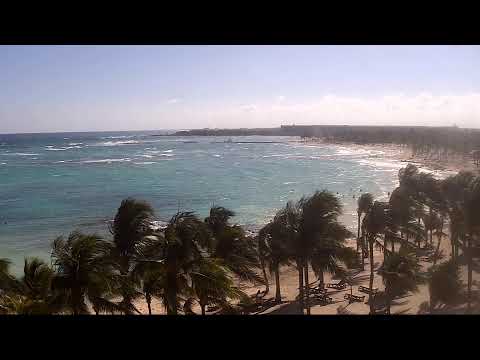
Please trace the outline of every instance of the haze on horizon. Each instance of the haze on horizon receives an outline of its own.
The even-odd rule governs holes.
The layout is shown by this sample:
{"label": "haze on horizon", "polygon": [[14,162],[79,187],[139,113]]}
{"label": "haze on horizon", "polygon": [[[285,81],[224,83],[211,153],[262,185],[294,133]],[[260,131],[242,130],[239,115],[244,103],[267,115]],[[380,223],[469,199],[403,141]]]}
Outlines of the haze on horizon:
{"label": "haze on horizon", "polygon": [[0,46],[0,133],[80,131],[108,131],[203,128],[276,127],[282,124],[405,125],[480,127],[480,46]]}

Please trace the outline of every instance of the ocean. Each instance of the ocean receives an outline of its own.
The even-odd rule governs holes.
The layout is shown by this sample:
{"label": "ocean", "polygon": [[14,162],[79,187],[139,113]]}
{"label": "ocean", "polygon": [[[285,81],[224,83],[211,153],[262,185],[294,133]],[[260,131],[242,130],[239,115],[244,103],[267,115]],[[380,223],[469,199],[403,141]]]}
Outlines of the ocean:
{"label": "ocean", "polygon": [[52,240],[77,229],[87,232],[95,232],[108,237],[108,221],[113,218],[122,199],[132,197],[149,201],[155,208],[158,220],[165,221],[178,210],[194,211],[202,217],[206,216],[212,204],[228,207],[237,213],[232,221],[254,230],[269,221],[288,200],[296,200],[317,190],[327,189],[338,195],[344,205],[342,220],[351,230],[356,230],[356,200],[362,192],[371,192],[376,198],[385,200],[397,184],[397,172],[404,165],[399,162],[382,158],[382,150],[368,150],[337,145],[308,144],[300,142],[300,138],[255,136],[241,137],[190,137],[154,136],[162,132],[147,132],[24,134],[0,135],[0,258],[11,258],[13,273],[22,272],[24,256],[37,256],[48,259]]}

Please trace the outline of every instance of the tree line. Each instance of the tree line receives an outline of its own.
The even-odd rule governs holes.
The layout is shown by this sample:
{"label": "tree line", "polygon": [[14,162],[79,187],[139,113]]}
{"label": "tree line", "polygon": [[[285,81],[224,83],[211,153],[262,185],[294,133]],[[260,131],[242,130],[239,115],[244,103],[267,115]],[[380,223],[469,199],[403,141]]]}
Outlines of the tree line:
{"label": "tree line", "polygon": [[[37,258],[25,258],[23,276],[15,277],[9,271],[9,260],[0,258],[0,312],[8,314],[138,314],[137,301],[145,301],[151,315],[153,298],[161,302],[167,314],[195,314],[198,307],[201,314],[213,311],[224,314],[246,314],[259,307],[255,300],[239,284],[266,286],[260,297],[265,299],[270,290],[267,271],[274,277],[275,286],[274,305],[282,302],[280,271],[285,267],[294,267],[298,273],[298,295],[296,301],[300,313],[310,314],[312,293],[325,288],[325,273],[331,274],[353,285],[352,270],[362,271],[369,261],[369,305],[371,314],[388,313],[394,299],[410,291],[415,291],[418,284],[427,281],[430,289],[430,312],[442,304],[452,304],[463,295],[459,272],[460,266],[466,264],[468,277],[465,298],[469,312],[472,301],[472,275],[480,234],[480,219],[478,212],[480,201],[480,178],[472,173],[463,172],[440,181],[410,164],[399,172],[399,184],[386,202],[374,201],[372,194],[364,193],[358,200],[358,227],[355,235],[338,221],[343,209],[340,200],[328,190],[318,191],[295,202],[290,201],[254,236],[249,235],[239,226],[230,222],[235,212],[215,205],[204,220],[192,212],[178,211],[161,230],[150,226],[155,218],[154,209],[146,202],[128,198],[122,202],[110,226],[111,238],[76,231],[65,237],[53,240],[50,264]],[[446,262],[440,247],[448,228],[452,255]],[[427,254],[432,264],[427,274],[422,273],[419,263],[421,254]],[[383,261],[379,268],[374,268],[374,248],[383,253]],[[375,275],[381,276],[385,289],[379,292],[373,290]],[[349,247],[346,240],[356,235],[356,248]],[[319,284],[312,289],[311,270]]]}

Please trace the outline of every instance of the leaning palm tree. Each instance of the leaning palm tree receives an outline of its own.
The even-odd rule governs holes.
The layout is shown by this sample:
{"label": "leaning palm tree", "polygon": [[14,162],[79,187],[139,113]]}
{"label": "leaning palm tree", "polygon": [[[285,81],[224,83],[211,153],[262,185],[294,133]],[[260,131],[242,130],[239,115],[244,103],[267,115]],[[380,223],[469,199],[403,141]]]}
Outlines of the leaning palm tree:
{"label": "leaning palm tree", "polygon": [[245,232],[239,225],[230,225],[229,219],[236,214],[228,209],[221,207],[212,207],[209,215],[204,221],[209,231],[210,235],[204,236],[206,248],[211,252],[212,257],[222,260],[227,267],[237,276],[242,280],[263,284],[265,280],[257,274],[261,267],[256,246],[255,239],[245,236]]}
{"label": "leaning palm tree", "polygon": [[288,250],[289,233],[287,214],[282,208],[275,216],[272,222],[269,223],[262,228],[259,233],[259,246],[264,257],[269,266],[270,273],[275,274],[275,283],[276,289],[275,300],[277,303],[281,302],[280,277],[280,265],[288,265],[290,261]]}
{"label": "leaning palm tree", "polygon": [[362,255],[362,268],[364,265],[363,254],[364,248],[363,243],[360,239],[361,223],[361,218],[363,214],[366,214],[369,209],[373,204],[373,195],[369,193],[363,193],[359,198],[357,204],[357,244],[356,248],[357,252],[359,251],[359,247],[361,247]]}
{"label": "leaning palm tree", "polygon": [[460,270],[458,264],[452,260],[448,261],[433,267],[429,270],[429,277],[428,281],[430,297],[430,312],[434,311],[435,307],[440,303],[447,305],[453,305],[459,298],[462,286],[460,278]]}
{"label": "leaning palm tree", "polygon": [[163,290],[160,295],[168,315],[176,315],[180,306],[180,301],[190,295],[192,289],[189,285],[190,275],[199,260],[205,253],[205,247],[202,245],[206,243],[205,236],[206,232],[204,223],[198,219],[194,213],[190,212],[177,212],[170,220],[163,234],[159,233],[152,237],[154,240],[150,246],[153,250],[150,261],[158,261],[161,265],[159,271],[163,272],[162,282],[160,286]]}
{"label": "leaning palm tree", "polygon": [[369,285],[370,291],[369,299],[370,309],[370,313],[373,314],[375,313],[374,307],[374,303],[372,293],[374,277],[374,261],[373,250],[374,246],[377,242],[377,238],[383,234],[387,225],[387,221],[386,212],[387,204],[377,201],[373,205],[369,210],[364,219],[365,226],[366,232],[366,237],[369,244],[370,275]]}
{"label": "leaning palm tree", "polygon": [[417,282],[419,279],[419,267],[415,257],[409,251],[402,247],[399,252],[390,254],[383,263],[379,272],[382,277],[385,286],[386,304],[386,313],[390,314],[391,303],[394,298],[410,291],[417,291]]}
{"label": "leaning palm tree", "polygon": [[153,234],[150,224],[154,215],[154,211],[149,203],[131,198],[127,198],[121,202],[113,222],[110,226],[110,231],[113,236],[113,244],[111,256],[118,265],[120,273],[123,278],[121,281],[122,303],[127,312],[136,311],[132,301],[140,294],[136,289],[137,285],[134,281],[135,279],[131,273],[135,258],[138,254],[138,249],[142,244],[146,236]]}
{"label": "leaning palm tree", "polygon": [[52,289],[56,294],[56,304],[76,315],[88,313],[88,303],[96,305],[99,310],[106,310],[110,312],[121,312],[121,308],[108,298],[117,286],[115,276],[113,263],[109,260],[107,255],[111,251],[110,244],[97,235],[89,235],[78,232],[72,232],[66,240],[60,236],[54,241],[51,255],[55,273],[52,279]]}
{"label": "leaning palm tree", "polygon": [[221,260],[207,257],[202,257],[198,259],[190,273],[192,294],[194,299],[199,303],[202,315],[206,315],[206,305],[229,306],[229,300],[240,299],[245,299],[249,297],[237,287],[235,286],[228,269],[223,265]]}
{"label": "leaning palm tree", "polygon": [[[312,261],[314,254],[317,254],[323,250],[322,242],[327,243],[329,239],[340,239],[345,237],[348,232],[343,227],[338,224],[338,218],[342,212],[342,207],[338,198],[328,191],[316,191],[312,196],[301,198],[296,206],[295,219],[297,223],[295,227],[295,236],[291,245],[291,252],[295,258],[299,260],[303,268],[305,287],[305,305],[307,310],[307,314],[310,314],[309,297],[309,265]],[[300,284],[301,289],[304,284]]]}

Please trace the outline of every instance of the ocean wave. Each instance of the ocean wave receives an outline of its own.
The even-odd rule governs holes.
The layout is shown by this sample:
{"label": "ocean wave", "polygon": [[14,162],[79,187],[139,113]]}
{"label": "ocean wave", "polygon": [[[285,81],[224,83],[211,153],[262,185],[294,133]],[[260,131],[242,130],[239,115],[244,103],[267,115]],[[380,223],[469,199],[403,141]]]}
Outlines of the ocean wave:
{"label": "ocean wave", "polygon": [[21,156],[38,156],[41,154],[35,153],[3,153],[5,154],[1,154],[4,155]]}
{"label": "ocean wave", "polygon": [[162,154],[164,153],[157,155],[160,156],[171,157],[175,155],[173,154]]}
{"label": "ocean wave", "polygon": [[136,140],[126,140],[124,141],[109,141],[97,144],[99,146],[113,146],[128,145],[137,144],[140,142]]}
{"label": "ocean wave", "polygon": [[152,161],[151,161],[149,162],[134,162],[134,164],[139,165],[149,165],[157,163]]}
{"label": "ocean wave", "polygon": [[217,157],[223,157],[219,154],[215,154],[212,156]]}
{"label": "ocean wave", "polygon": [[141,156],[139,157],[151,158],[154,156],[147,154],[143,154],[138,156]]}
{"label": "ocean wave", "polygon": [[170,149],[168,150],[162,152],[164,153],[170,153],[174,151],[174,149]]}
{"label": "ocean wave", "polygon": [[70,143],[67,145],[71,146],[74,146],[83,145],[83,143],[79,142],[81,143]]}
{"label": "ocean wave", "polygon": [[91,160],[87,160],[80,162],[83,163],[104,163],[121,162],[127,162],[132,160],[129,158],[119,158],[117,159],[107,159]]}
{"label": "ocean wave", "polygon": [[0,164],[1,165],[7,165],[7,163],[3,162],[1,163]]}
{"label": "ocean wave", "polygon": [[377,171],[379,168],[385,168],[400,169],[406,166],[404,164],[397,161],[380,161],[364,159],[362,159],[358,161],[358,162],[363,165],[373,166],[374,167],[375,167]]}
{"label": "ocean wave", "polygon": [[72,149],[81,149],[82,147],[83,146],[74,145],[76,146],[71,146],[58,148],[51,146],[47,146],[45,150],[48,151],[64,151]]}

